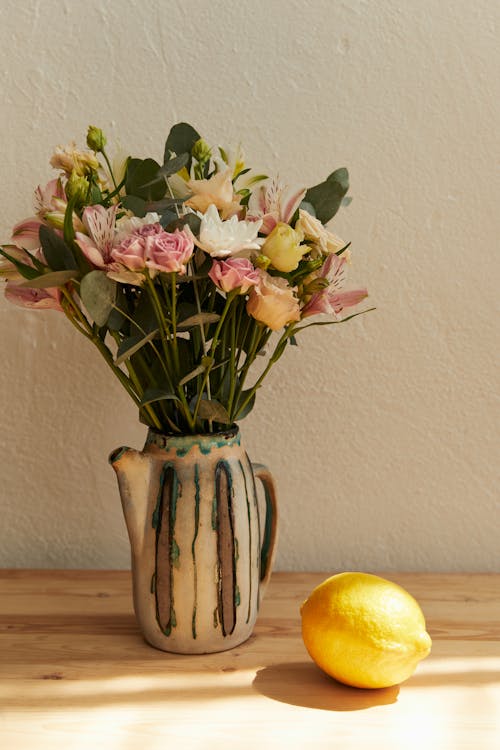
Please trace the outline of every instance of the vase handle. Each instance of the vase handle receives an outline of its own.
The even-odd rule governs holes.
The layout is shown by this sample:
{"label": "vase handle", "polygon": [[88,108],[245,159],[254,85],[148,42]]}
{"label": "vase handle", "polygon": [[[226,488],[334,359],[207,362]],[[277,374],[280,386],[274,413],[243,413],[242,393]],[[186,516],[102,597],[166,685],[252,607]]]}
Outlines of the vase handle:
{"label": "vase handle", "polygon": [[278,514],[276,486],[274,478],[268,468],[262,464],[252,464],[254,475],[261,481],[264,488],[266,513],[265,511],[265,523],[260,555],[260,596],[263,597],[271,575],[276,550]]}

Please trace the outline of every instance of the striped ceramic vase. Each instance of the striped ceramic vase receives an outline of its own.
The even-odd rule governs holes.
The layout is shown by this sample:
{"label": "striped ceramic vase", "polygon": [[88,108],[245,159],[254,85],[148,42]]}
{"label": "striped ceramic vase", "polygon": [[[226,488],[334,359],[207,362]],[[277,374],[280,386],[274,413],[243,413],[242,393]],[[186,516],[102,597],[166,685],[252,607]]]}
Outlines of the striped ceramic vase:
{"label": "striped ceramic vase", "polygon": [[[134,605],[137,618],[145,638],[154,647],[167,651],[190,654],[216,652],[232,648],[246,640],[252,633],[264,588],[270,576],[275,547],[277,514],[275,488],[272,476],[264,466],[252,464],[240,442],[240,433],[236,427],[223,433],[191,436],[164,436],[150,430],[142,452],[127,448],[119,448],[111,454],[110,461],[117,474],[122,504],[131,543]],[[265,519],[260,519],[255,484],[255,476],[263,482],[265,493]]]}

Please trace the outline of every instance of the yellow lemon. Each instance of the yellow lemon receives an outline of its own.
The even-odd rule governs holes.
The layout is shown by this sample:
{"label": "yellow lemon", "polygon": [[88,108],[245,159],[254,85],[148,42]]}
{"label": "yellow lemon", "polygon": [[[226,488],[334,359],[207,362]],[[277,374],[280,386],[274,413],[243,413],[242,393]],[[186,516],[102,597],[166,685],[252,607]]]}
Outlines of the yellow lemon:
{"label": "yellow lemon", "polygon": [[310,655],[319,667],[340,682],[360,688],[376,688],[392,686],[405,680],[412,675],[419,661],[429,654],[432,640],[426,631],[424,616],[416,600],[399,585],[374,575],[358,572],[346,572],[330,577],[314,589],[301,608],[303,641]]}

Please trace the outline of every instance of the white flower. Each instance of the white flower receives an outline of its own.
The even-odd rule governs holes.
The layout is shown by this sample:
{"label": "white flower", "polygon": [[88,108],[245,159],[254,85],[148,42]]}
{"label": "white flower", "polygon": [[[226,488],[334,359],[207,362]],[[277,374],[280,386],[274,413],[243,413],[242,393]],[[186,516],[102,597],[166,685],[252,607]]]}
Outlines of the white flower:
{"label": "white flower", "polygon": [[154,212],[149,212],[142,218],[134,216],[124,216],[116,222],[116,227],[117,233],[115,239],[115,243],[118,244],[136,230],[145,225],[154,224],[159,222],[160,218],[158,214]]}
{"label": "white flower", "polygon": [[239,221],[235,215],[224,221],[220,218],[216,205],[211,204],[202,218],[200,229],[200,238],[195,240],[197,245],[212,257],[223,258],[236,255],[244,250],[259,250],[263,240],[257,237],[262,221],[256,221],[248,222],[243,220]]}

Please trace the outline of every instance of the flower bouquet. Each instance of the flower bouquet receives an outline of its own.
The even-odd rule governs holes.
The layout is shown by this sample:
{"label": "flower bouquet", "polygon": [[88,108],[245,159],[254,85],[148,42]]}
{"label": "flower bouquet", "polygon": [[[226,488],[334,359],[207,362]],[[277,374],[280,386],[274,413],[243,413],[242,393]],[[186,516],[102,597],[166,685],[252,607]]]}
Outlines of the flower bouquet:
{"label": "flower bouquet", "polygon": [[[365,289],[342,291],[350,247],[324,227],[341,206],[348,188],[348,170],[338,169],[318,186],[290,190],[279,181],[250,173],[239,149],[232,155],[222,148],[210,148],[193,128],[183,122],[173,127],[166,142],[163,165],[150,158],[128,158],[112,167],[106,151],[106,140],[100,128],[89,127],[86,150],[78,150],[74,144],[56,150],[50,162],[60,175],[35,191],[35,216],[18,223],[13,230],[11,243],[2,246],[1,273],[7,277],[6,296],[13,303],[34,309],[58,309],[99,351],[138,407],[142,422],[165,434],[204,433],[244,418],[254,406],[256,393],[272,366],[307,327],[326,323],[316,317],[327,315],[329,325],[346,321],[342,311],[359,303],[367,294]],[[249,385],[254,359],[267,351],[274,331],[280,331],[262,373]]]}
{"label": "flower bouquet", "polygon": [[[59,175],[35,191],[35,215],[15,225],[10,243],[1,246],[0,273],[7,278],[6,297],[15,304],[36,309],[54,309],[62,312],[79,332],[93,343],[138,408],[140,419],[149,429],[143,452],[120,447],[109,457],[117,474],[132,550],[135,609],[145,637],[153,646],[170,651],[198,653],[228,649],[246,639],[251,633],[261,597],[271,571],[276,535],[276,495],[272,477],[265,467],[250,464],[235,424],[252,410],[259,387],[289,344],[296,345],[301,333],[312,326],[338,324],[361,313],[343,314],[367,296],[366,289],[343,290],[350,246],[324,227],[347,199],[348,170],[338,169],[319,185],[291,189],[276,179],[250,172],[239,148],[232,154],[220,147],[210,147],[190,125],[180,122],[168,134],[162,164],[150,158],[109,159],[104,132],[93,126],[88,130],[86,151],[71,145],[57,149],[50,160]],[[260,523],[254,477],[264,482],[266,501],[265,521]],[[253,364],[262,354],[261,366],[253,375]]]}

